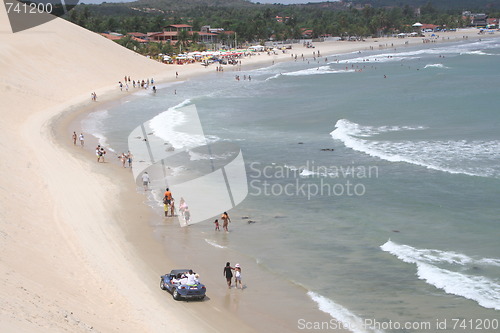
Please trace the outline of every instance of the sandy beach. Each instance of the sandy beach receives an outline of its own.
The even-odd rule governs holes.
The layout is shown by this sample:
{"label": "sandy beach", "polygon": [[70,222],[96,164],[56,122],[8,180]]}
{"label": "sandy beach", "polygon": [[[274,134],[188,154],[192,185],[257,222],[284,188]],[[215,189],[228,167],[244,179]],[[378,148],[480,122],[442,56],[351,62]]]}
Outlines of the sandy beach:
{"label": "sandy beach", "polygon": [[[276,289],[277,299],[262,301],[258,296],[258,283],[267,276],[253,276],[248,282],[256,293],[227,293],[221,273],[223,267],[214,267],[212,271],[203,272],[203,280],[210,288],[205,302],[174,302],[169,295],[158,288],[159,276],[172,267],[183,264],[187,260],[195,266],[208,259],[202,250],[199,256],[187,255],[182,259],[183,248],[165,246],[164,240],[169,238],[154,224],[160,219],[144,202],[146,197],[137,191],[129,170],[121,168],[117,163],[96,163],[92,150],[97,141],[90,133],[85,133],[87,150],[71,143],[71,132],[80,130],[76,121],[91,110],[106,103],[114,103],[129,93],[118,88],[118,82],[126,75],[136,79],[153,78],[158,82],[192,79],[209,71],[216,71],[214,66],[206,68],[198,64],[178,66],[160,64],[126,49],[113,42],[61,19],[56,19],[40,26],[15,34],[11,31],[4,8],[0,12],[0,97],[2,101],[0,125],[0,153],[5,159],[1,165],[0,194],[0,246],[2,253],[0,260],[0,332],[162,332],[169,331],[221,332],[290,331],[297,330],[297,321],[287,321],[282,319],[305,317],[311,320],[328,321],[331,317],[316,310],[311,300],[310,313],[303,313],[302,308],[288,302],[287,290],[279,288],[279,281],[272,281],[266,288]],[[310,57],[320,49],[322,56],[383,48],[395,48],[422,44],[422,38],[386,38],[355,42],[316,43],[316,49],[307,49],[299,44],[285,54],[270,55],[264,54],[242,59],[243,66],[252,67],[267,66],[275,62],[292,60],[291,53]],[[466,36],[479,39],[476,29],[442,33],[437,42],[457,41]],[[186,233],[184,239],[175,241],[188,248],[199,239]],[[225,263],[228,254],[222,252],[217,260]],[[96,92],[99,100],[91,102],[91,92]],[[255,264],[244,262],[250,272]],[[293,286],[295,292],[300,293],[300,286]],[[228,72],[238,69],[227,67]]]}

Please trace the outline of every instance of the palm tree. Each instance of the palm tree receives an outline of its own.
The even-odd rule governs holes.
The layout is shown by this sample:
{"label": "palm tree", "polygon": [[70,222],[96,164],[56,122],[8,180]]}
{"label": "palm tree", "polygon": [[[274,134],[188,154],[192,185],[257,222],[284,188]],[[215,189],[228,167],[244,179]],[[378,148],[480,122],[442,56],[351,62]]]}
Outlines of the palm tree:
{"label": "palm tree", "polygon": [[177,37],[178,41],[176,45],[177,46],[179,47],[180,51],[181,54],[182,52],[182,46],[184,46],[186,48],[189,44],[189,38],[190,36],[187,30],[182,30],[178,32]]}

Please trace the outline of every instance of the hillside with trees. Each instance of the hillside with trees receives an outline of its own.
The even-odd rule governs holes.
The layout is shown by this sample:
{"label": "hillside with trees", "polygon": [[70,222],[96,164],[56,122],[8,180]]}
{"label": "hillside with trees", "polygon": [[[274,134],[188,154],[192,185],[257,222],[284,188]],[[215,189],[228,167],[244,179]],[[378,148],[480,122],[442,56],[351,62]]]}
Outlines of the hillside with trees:
{"label": "hillside with trees", "polygon": [[[267,40],[277,40],[298,39],[304,36],[304,30],[311,31],[309,38],[316,38],[320,36],[379,36],[412,31],[412,23],[419,22],[453,28],[466,27],[471,21],[462,17],[462,11],[467,10],[485,13],[492,17],[500,17],[499,1],[486,0],[434,0],[430,2],[422,0],[355,0],[348,2],[339,1],[290,5],[253,3],[246,0],[142,0],[128,3],[105,3],[98,5],[79,5],[67,15],[67,19],[90,30],[97,32],[116,32],[124,34],[131,32],[160,32],[165,26],[173,24],[190,24],[195,32],[205,25],[234,32],[234,35],[221,34],[219,39],[237,39],[239,45],[246,42],[261,42]],[[128,42],[129,47],[138,47],[131,38]]]}

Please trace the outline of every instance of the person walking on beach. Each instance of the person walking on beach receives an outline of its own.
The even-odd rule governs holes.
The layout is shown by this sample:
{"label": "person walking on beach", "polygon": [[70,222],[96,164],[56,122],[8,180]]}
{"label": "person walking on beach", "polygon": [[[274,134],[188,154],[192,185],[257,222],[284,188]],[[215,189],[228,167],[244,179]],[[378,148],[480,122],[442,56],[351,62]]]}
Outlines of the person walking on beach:
{"label": "person walking on beach", "polygon": [[84,147],[84,136],[82,132],[79,137],[79,142],[80,140],[81,147]]}
{"label": "person walking on beach", "polygon": [[173,197],[165,195],[163,199],[163,201],[165,212],[165,217],[168,217],[168,213],[170,210],[171,214],[171,217],[174,217],[174,209],[175,211],[174,201]]}
{"label": "person walking on beach", "polygon": [[103,147],[99,147],[101,148],[98,148],[97,152],[98,158],[97,157],[97,162],[101,162],[100,161],[102,158],[102,163],[106,162],[104,157],[106,153],[105,149]]}
{"label": "person walking on beach", "polygon": [[221,216],[221,218],[223,221],[223,228],[227,233],[228,231],[228,223],[231,222],[231,221],[227,213],[228,212],[224,212]]}
{"label": "person walking on beach", "polygon": [[76,145],[77,140],[77,136],[76,132],[73,132],[72,138],[73,140],[74,145]]}
{"label": "person walking on beach", "polygon": [[129,151],[128,150],[127,157],[129,168],[132,168],[132,162],[133,156],[131,152]]}
{"label": "person walking on beach", "polygon": [[164,203],[164,213],[165,217],[168,217],[168,212],[170,207],[169,205],[164,202],[166,201],[162,202]]}
{"label": "person walking on beach", "polygon": [[215,226],[215,231],[220,231],[219,222],[217,218],[214,222]]}
{"label": "person walking on beach", "polygon": [[236,264],[234,269],[235,271],[235,285],[238,290],[238,284],[240,287],[240,289],[243,289],[242,282],[241,269],[240,264]]}
{"label": "person walking on beach", "polygon": [[171,217],[174,217],[175,205],[174,198],[171,198],[170,207],[170,213]]}
{"label": "person walking on beach", "polygon": [[168,189],[170,188],[166,188],[166,190],[164,194],[164,202],[170,206],[170,205],[172,198],[172,194],[170,190]]}
{"label": "person walking on beach", "polygon": [[189,225],[190,219],[190,213],[189,208],[185,207],[187,208],[184,211],[184,216],[185,224],[188,225]]}
{"label": "person walking on beach", "polygon": [[188,206],[183,197],[181,197],[180,201],[179,210],[182,216],[184,216],[184,213],[187,208],[188,210]]}
{"label": "person walking on beach", "polygon": [[125,163],[126,165],[126,160],[127,158],[125,153],[123,153],[119,156],[121,163],[122,161],[122,165],[124,169],[126,167]]}
{"label": "person walking on beach", "polygon": [[150,178],[148,173],[146,172],[144,172],[142,176],[142,179],[145,192],[146,191],[148,190],[148,187],[150,183]]}
{"label": "person walking on beach", "polygon": [[230,262],[227,262],[225,268],[224,266],[223,274],[225,277],[227,282],[228,288],[229,290],[231,287],[231,283],[233,276],[232,272],[233,268],[230,266]]}

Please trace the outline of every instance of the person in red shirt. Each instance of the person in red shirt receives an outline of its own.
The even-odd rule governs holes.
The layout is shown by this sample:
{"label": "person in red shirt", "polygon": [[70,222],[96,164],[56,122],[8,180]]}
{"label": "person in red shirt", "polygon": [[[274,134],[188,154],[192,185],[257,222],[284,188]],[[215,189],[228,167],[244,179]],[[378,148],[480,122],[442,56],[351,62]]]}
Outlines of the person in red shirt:
{"label": "person in red shirt", "polygon": [[166,188],[166,190],[164,194],[164,203],[168,205],[170,205],[172,198],[172,194],[169,189],[170,188]]}

